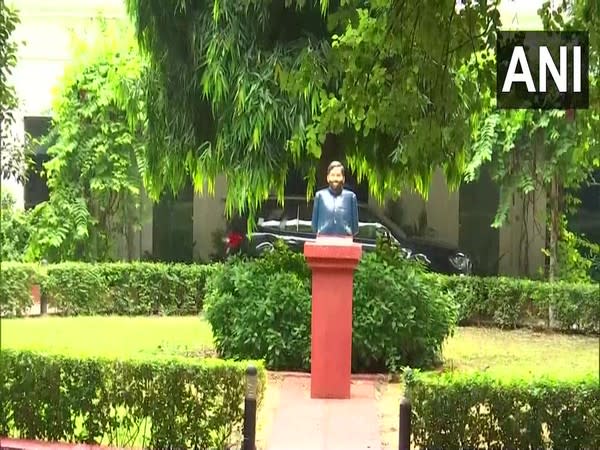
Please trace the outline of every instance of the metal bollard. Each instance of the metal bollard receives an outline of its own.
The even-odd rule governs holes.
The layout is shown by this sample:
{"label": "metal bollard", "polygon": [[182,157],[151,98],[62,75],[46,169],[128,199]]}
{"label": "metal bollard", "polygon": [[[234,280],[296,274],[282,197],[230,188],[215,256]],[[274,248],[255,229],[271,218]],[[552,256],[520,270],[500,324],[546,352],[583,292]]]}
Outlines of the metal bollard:
{"label": "metal bollard", "polygon": [[253,366],[249,366],[246,371],[246,389],[243,426],[243,437],[242,450],[256,450],[255,436],[256,432],[257,392],[257,369]]}
{"label": "metal bollard", "polygon": [[411,404],[409,398],[403,397],[400,402],[399,421],[399,450],[410,450],[411,444]]}
{"label": "metal bollard", "polygon": [[[40,315],[46,315],[47,313],[48,305],[47,296],[44,289],[43,285],[39,287],[41,288],[40,296]],[[48,263],[46,259],[41,260],[41,264],[45,272]]]}

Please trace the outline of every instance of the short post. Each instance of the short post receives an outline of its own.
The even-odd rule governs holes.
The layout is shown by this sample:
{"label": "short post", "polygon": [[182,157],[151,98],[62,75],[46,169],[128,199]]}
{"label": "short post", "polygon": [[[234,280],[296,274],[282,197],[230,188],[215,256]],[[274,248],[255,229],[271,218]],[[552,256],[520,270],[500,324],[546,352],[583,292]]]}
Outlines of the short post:
{"label": "short post", "polygon": [[[46,315],[47,313],[48,306],[47,297],[45,290],[41,284],[40,289],[40,315]],[[48,262],[44,258],[41,262],[44,272],[46,271]]]}
{"label": "short post", "polygon": [[411,404],[409,398],[403,397],[400,402],[399,421],[399,450],[410,450],[411,442]]}
{"label": "short post", "polygon": [[243,437],[242,450],[256,450],[255,436],[256,434],[257,390],[257,369],[253,366],[249,366],[246,371],[246,388],[244,412],[243,427]]}

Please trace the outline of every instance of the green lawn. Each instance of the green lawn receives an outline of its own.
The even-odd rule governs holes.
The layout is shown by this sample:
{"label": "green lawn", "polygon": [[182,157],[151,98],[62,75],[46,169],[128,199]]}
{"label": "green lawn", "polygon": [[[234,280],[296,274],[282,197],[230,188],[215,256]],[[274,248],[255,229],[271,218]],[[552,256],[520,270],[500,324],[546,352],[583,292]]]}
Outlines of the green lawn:
{"label": "green lawn", "polygon": [[593,337],[548,333],[539,333],[527,330],[514,330],[506,331],[494,329],[467,327],[458,329],[454,336],[445,343],[444,348],[445,365],[448,370],[454,368],[461,371],[484,370],[493,373],[509,373],[513,375],[523,375],[532,374],[537,376],[550,375],[559,376],[563,375],[567,376],[590,373],[598,375],[600,367],[599,337]]}
{"label": "green lawn", "polygon": [[[145,354],[186,353],[196,355],[215,354],[210,326],[202,317],[89,317],[2,319],[1,324],[1,343],[3,348],[33,349],[48,352],[63,352],[109,356],[121,356]],[[576,374],[590,372],[597,374],[599,370],[599,338],[531,332],[526,330],[514,331],[468,327],[458,329],[454,336],[447,341],[444,347],[446,369],[471,370],[486,370],[491,372],[530,373],[537,375],[552,374]]]}
{"label": "green lawn", "polygon": [[191,350],[198,351],[213,350],[212,332],[209,323],[197,316],[179,317],[127,317],[109,316],[107,317],[56,317],[5,319],[1,321],[1,342],[3,348],[29,349],[47,352],[60,352],[115,357],[155,353],[184,353]]}

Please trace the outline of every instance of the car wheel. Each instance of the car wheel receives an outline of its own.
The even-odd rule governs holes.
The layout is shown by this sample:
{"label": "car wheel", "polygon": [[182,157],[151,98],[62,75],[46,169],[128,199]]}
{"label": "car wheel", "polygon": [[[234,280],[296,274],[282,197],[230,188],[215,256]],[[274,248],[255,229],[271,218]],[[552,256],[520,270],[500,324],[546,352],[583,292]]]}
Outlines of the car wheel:
{"label": "car wheel", "polygon": [[258,255],[261,255],[265,253],[269,253],[273,251],[274,251],[274,245],[270,242],[262,242],[256,246],[256,251]]}
{"label": "car wheel", "polygon": [[432,263],[431,262],[427,256],[421,253],[417,253],[419,254],[415,254],[411,255],[411,259],[413,259],[418,262],[426,266],[428,266]]}

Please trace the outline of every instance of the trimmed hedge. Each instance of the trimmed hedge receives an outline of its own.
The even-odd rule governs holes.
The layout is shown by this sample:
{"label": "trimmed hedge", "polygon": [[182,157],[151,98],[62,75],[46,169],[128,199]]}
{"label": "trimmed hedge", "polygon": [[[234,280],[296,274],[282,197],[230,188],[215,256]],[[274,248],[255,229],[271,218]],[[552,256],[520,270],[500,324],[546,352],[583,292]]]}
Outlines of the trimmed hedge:
{"label": "trimmed hedge", "polygon": [[503,277],[486,278],[472,277],[456,277],[429,275],[433,279],[442,283],[444,290],[451,293],[459,306],[459,323],[464,324],[484,324],[497,326],[503,328],[514,328],[525,326],[546,328],[552,326],[549,322],[549,307],[552,306],[554,314],[554,322],[552,328],[563,331],[576,331],[588,333],[600,333],[600,285],[591,284],[558,282],[552,283]]}
{"label": "trimmed hedge", "polygon": [[597,375],[568,380],[547,379],[529,380],[492,377],[484,373],[431,375],[408,371],[405,375],[408,397],[411,401],[413,409],[412,418],[413,444],[424,450],[431,449],[457,450],[464,449],[549,449],[590,450],[600,448],[600,383]]}
{"label": "trimmed hedge", "polygon": [[[194,265],[134,262],[136,263],[62,263],[48,266],[45,276],[40,276],[43,290],[47,297],[50,306],[56,307],[61,314],[70,315],[179,315],[199,313],[203,308],[204,286],[207,275],[218,267],[218,265]],[[22,272],[12,271],[3,275],[3,287],[1,292],[0,303],[10,305],[16,302],[21,302],[28,291],[24,288]],[[19,265],[41,275],[39,265]],[[12,308],[14,315],[20,313]]]}
{"label": "trimmed hedge", "polygon": [[33,300],[31,290],[33,285],[42,281],[42,272],[40,267],[36,265],[12,262],[2,262],[0,270],[0,316],[6,316],[23,315],[33,304]]}
{"label": "trimmed hedge", "polygon": [[[198,265],[150,263],[66,263],[47,266],[47,275],[38,264],[1,263],[0,310],[3,316],[21,315],[32,305],[31,286],[40,281],[51,306],[55,306],[64,314],[172,315],[199,313],[203,308],[206,278],[213,272],[222,270],[224,264]],[[439,286],[456,301],[459,307],[459,324],[491,325],[504,328],[515,328],[523,326],[549,327],[548,309],[551,304],[554,311],[554,328],[563,331],[575,331],[600,334],[600,285],[562,282],[552,283],[502,277],[485,278],[445,276],[437,274],[427,274],[428,281]],[[310,283],[310,271],[299,273],[302,279]]]}
{"label": "trimmed hedge", "polygon": [[[238,437],[243,418],[246,363],[218,360],[198,360],[179,358],[116,360],[96,358],[83,358],[4,349],[0,355],[0,396],[2,400],[0,419],[0,435],[29,439],[150,448],[224,449]],[[263,395],[266,374],[263,367],[259,363],[259,402]]]}

